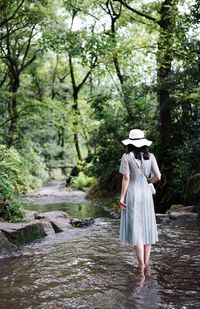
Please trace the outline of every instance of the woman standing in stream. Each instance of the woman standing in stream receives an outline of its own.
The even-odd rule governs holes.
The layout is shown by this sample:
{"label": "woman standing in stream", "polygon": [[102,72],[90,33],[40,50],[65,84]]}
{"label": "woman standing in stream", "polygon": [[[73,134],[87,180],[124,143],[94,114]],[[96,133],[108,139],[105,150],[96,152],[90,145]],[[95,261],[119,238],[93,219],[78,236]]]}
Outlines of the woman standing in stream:
{"label": "woman standing in stream", "polygon": [[131,244],[135,247],[138,263],[140,268],[144,268],[148,266],[151,249],[151,245],[156,243],[158,240],[157,230],[152,192],[152,184],[160,180],[161,176],[155,157],[147,148],[153,143],[146,139],[142,130],[134,129],[130,131],[128,139],[122,141],[123,144],[128,146],[127,153],[124,153],[121,160],[120,169],[120,173],[123,174],[121,194],[119,206],[121,209],[120,232],[120,240],[125,243]]}

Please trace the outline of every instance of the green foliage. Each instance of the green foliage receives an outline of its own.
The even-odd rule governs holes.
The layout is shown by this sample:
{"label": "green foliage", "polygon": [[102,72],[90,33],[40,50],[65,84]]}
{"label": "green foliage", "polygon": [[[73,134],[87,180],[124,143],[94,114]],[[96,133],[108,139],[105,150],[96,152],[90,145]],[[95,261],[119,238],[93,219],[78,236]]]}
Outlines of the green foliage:
{"label": "green foliage", "polygon": [[25,183],[25,179],[24,178],[26,170],[24,170],[24,166],[23,163],[22,158],[15,148],[14,147],[8,148],[4,145],[0,145],[0,170],[7,175],[7,176],[9,180],[12,185],[13,190],[17,193],[21,193],[23,190],[23,183]]}
{"label": "green foliage", "polygon": [[6,207],[5,215],[2,216],[2,220],[4,220],[10,222],[22,222],[24,218],[24,213],[23,209],[21,205],[15,201],[11,202]]}
{"label": "green foliage", "polygon": [[21,148],[20,151],[16,150],[13,146],[10,149],[3,145],[0,145],[0,168],[1,172],[0,177],[0,202],[5,211],[3,214],[3,219],[11,221],[20,221],[23,217],[23,213],[20,205],[18,201],[20,195],[26,192],[41,186],[43,182],[47,179],[48,175],[45,169],[45,165],[40,156],[31,148],[25,147],[27,148]]}
{"label": "green foliage", "polygon": [[150,132],[146,130],[149,128],[150,119],[149,116],[153,117],[155,112],[153,104],[150,107],[150,102],[154,100],[153,96],[146,95],[139,98],[132,107],[133,113],[133,117],[130,119],[122,105],[117,101],[111,100],[111,92],[110,94],[102,89],[100,93],[98,92],[96,97],[93,97],[92,107],[94,108],[96,118],[101,120],[98,127],[93,130],[90,142],[92,146],[96,148],[93,157],[93,165],[92,169],[94,174],[101,180],[100,183],[103,186],[107,186],[108,189],[112,191],[118,190],[120,186],[119,181],[118,173],[121,156],[126,151],[121,141],[126,138],[129,132],[133,128],[140,128],[146,131],[149,136]]}
{"label": "green foliage", "polygon": [[95,177],[90,177],[86,175],[82,172],[81,171],[77,177],[73,177],[71,184],[71,186],[77,189],[83,189],[92,185],[95,183]]}
{"label": "green foliage", "polygon": [[5,202],[6,200],[11,199],[12,199],[13,195],[13,191],[14,191],[12,187],[11,188],[11,183],[9,182],[8,177],[6,174],[2,173],[0,175],[0,202],[1,204]]}
{"label": "green foliage", "polygon": [[4,220],[15,222],[21,221],[23,218],[23,210],[21,206],[17,201],[17,196],[15,192],[15,187],[14,189],[12,182],[9,180],[8,175],[4,174],[6,173],[1,172],[0,177],[0,204],[2,212],[1,213],[1,219]]}
{"label": "green foliage", "polygon": [[[79,1],[23,0],[2,0],[0,6],[1,43],[0,52],[0,143],[8,146],[0,146],[0,169],[2,173],[2,199],[7,196],[13,206],[16,196],[40,186],[48,178],[47,167],[78,166],[77,151],[74,145],[75,132],[78,136],[84,165],[85,161],[90,163],[84,170],[85,174],[96,176],[100,184],[114,191],[119,189],[118,171],[121,155],[125,150],[121,142],[132,128],[140,128],[146,131],[147,136],[154,141],[151,149],[159,154],[162,150],[157,147],[160,141],[159,122],[159,107],[157,101],[157,96],[160,85],[169,93],[169,100],[162,106],[163,110],[170,105],[171,129],[170,134],[171,138],[166,153],[171,163],[167,167],[170,176],[165,194],[173,198],[175,203],[178,196],[183,198],[186,181],[190,176],[198,172],[200,124],[199,98],[199,35],[198,31],[199,7],[198,1],[180,1],[179,6],[183,3],[186,9],[181,12],[173,6],[162,21],[168,22],[173,15],[173,28],[161,34],[159,24],[136,14],[123,7],[120,11],[120,1],[86,0]],[[141,12],[158,20],[163,12],[160,8],[164,2],[156,1],[125,1],[132,7]],[[157,83],[157,73],[161,64],[156,63],[157,52],[160,47],[160,58],[167,55],[166,62],[162,64],[163,71],[172,63],[172,68],[168,77]],[[78,188],[84,187],[91,181],[81,172],[79,177],[74,179],[74,185]],[[115,19],[115,29],[111,29],[111,17]],[[69,53],[72,59],[73,68],[69,67]],[[73,81],[76,87],[78,94],[74,94]],[[75,73],[72,79],[71,70]],[[9,192],[15,194],[10,197]],[[159,33],[161,40],[158,42]]]}
{"label": "green foliage", "polygon": [[[27,191],[29,191],[41,185],[41,183],[47,179],[48,175],[45,169],[45,164],[42,159],[31,147],[29,148],[27,144],[25,148],[21,148],[20,151],[16,150],[14,147],[8,148],[4,145],[0,145],[0,170],[7,175],[9,180],[12,185],[13,189],[17,194],[21,194]],[[28,145],[31,146],[31,144]]]}

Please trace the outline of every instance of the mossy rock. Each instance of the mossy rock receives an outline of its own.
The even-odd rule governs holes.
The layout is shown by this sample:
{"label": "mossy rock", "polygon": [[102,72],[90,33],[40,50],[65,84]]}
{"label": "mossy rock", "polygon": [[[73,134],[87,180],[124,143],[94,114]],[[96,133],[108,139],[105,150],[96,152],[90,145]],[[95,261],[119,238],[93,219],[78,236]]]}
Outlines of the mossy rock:
{"label": "mossy rock", "polygon": [[0,227],[2,231],[10,243],[12,243],[17,246],[20,246],[31,242],[45,237],[46,235],[42,223],[38,222],[32,222],[30,223],[21,224],[3,223],[0,226]]}
{"label": "mossy rock", "polygon": [[189,178],[186,191],[185,202],[186,205],[195,205],[199,204],[200,198],[200,173],[198,173]]}
{"label": "mossy rock", "polygon": [[183,207],[185,206],[181,204],[173,204],[172,206],[171,204],[170,210],[174,210],[173,211]]}
{"label": "mossy rock", "polygon": [[17,249],[17,246],[8,240],[4,233],[1,230],[0,232],[0,254],[3,254],[7,253],[7,254],[11,252],[16,249]]}

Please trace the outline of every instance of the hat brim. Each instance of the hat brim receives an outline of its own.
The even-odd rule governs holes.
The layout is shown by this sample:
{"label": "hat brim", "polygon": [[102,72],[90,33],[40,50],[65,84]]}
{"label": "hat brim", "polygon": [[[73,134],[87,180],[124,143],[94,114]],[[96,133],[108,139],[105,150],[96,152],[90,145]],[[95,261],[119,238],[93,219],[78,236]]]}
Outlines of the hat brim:
{"label": "hat brim", "polygon": [[150,141],[144,138],[145,139],[135,140],[127,139],[122,141],[123,144],[126,145],[130,144],[134,145],[134,146],[139,148],[143,146],[150,146],[152,143],[152,141]]}

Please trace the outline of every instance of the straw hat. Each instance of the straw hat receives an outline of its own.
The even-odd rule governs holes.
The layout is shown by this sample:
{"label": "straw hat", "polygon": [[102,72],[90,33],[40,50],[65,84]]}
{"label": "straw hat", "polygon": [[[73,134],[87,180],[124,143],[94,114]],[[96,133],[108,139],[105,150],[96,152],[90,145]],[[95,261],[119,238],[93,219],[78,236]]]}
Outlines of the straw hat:
{"label": "straw hat", "polygon": [[152,143],[152,141],[147,140],[144,135],[144,132],[142,130],[138,129],[134,129],[129,132],[129,136],[128,139],[123,140],[122,143],[125,145],[131,144],[139,148],[143,146],[150,146]]}

